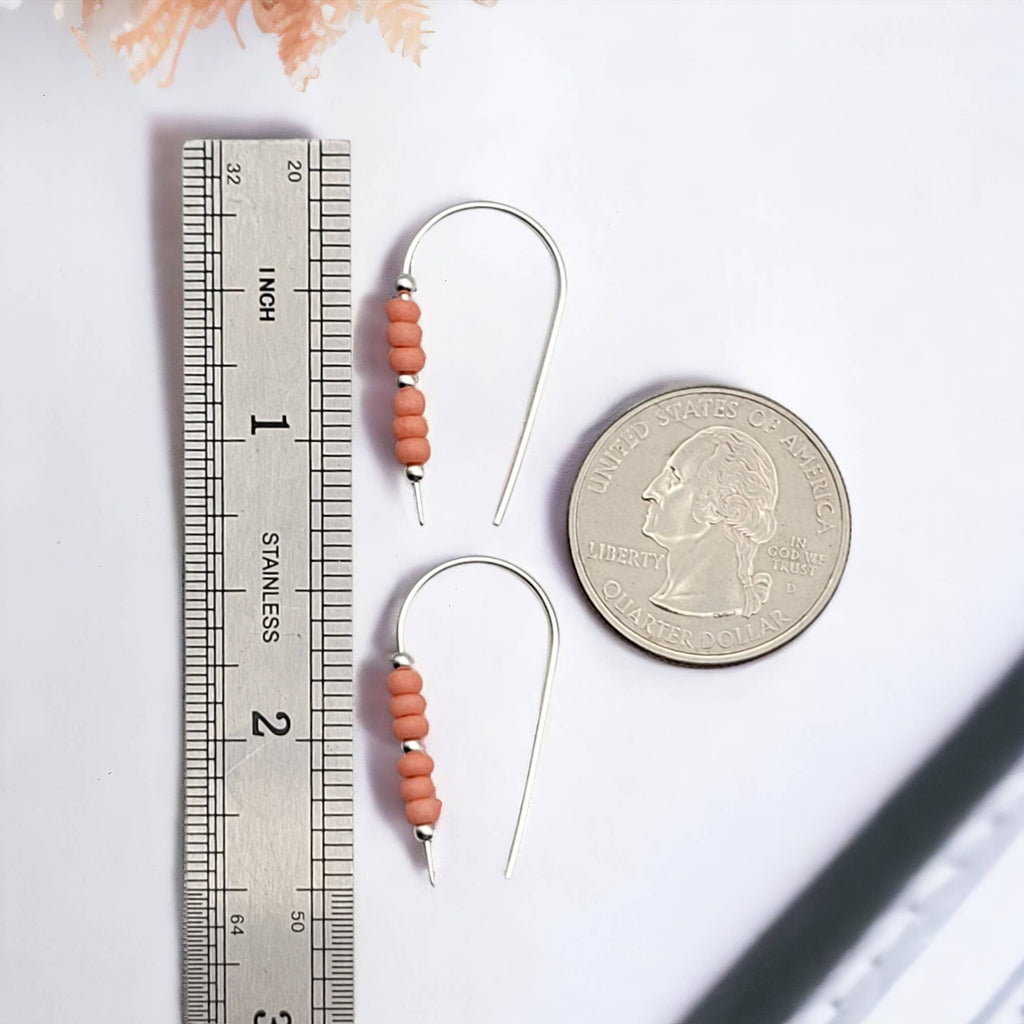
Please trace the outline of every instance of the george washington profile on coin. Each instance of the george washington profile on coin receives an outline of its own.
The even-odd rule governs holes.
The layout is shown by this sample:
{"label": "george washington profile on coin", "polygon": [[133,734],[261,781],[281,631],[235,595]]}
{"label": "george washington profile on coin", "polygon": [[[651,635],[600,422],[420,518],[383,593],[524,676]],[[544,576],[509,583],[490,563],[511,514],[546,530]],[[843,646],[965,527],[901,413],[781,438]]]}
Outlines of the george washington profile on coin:
{"label": "george washington profile on coin", "polygon": [[730,388],[698,387],[673,390],[644,401],[613,421],[592,446],[579,469],[570,499],[568,528],[572,561],[584,592],[604,621],[630,642],[660,657],[690,665],[727,665],[763,655],[795,638],[821,613],[838,586],[850,547],[850,512],[845,486],[834,460],[816,434],[788,409],[762,396]]}
{"label": "george washington profile on coin", "polygon": [[688,438],[673,451],[658,474],[641,494],[648,507],[641,532],[667,551],[664,582],[649,596],[652,605],[688,616],[720,617],[737,614],[750,618],[768,602],[773,579],[768,571],[755,571],[755,555],[777,532],[775,509],[778,498],[778,481],[774,463],[762,445],[746,432],[726,426],[708,426]]}

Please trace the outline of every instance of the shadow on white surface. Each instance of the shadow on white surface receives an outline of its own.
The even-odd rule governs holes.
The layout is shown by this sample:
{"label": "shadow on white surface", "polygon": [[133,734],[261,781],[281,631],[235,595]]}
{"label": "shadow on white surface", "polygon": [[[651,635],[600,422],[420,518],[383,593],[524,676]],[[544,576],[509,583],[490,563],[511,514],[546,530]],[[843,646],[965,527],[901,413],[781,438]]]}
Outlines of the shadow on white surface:
{"label": "shadow on white surface", "polygon": [[752,945],[680,1024],[779,1024],[791,1016],[818,983],[886,907],[908,879],[979,800],[1000,779],[1024,750],[1024,661],[1023,657],[979,704],[964,724],[914,773],[849,844]]}

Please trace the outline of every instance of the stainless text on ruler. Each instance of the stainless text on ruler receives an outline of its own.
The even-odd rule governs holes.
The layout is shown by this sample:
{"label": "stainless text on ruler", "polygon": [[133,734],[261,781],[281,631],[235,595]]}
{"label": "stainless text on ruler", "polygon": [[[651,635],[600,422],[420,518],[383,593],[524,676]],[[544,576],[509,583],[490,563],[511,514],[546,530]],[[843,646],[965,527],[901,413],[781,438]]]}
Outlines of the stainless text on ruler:
{"label": "stainless text on ruler", "polygon": [[353,1021],[353,965],[351,423],[350,162],[346,142],[207,140],[186,143],[183,153],[184,333],[185,897],[184,1013],[187,1024],[342,1024]]}

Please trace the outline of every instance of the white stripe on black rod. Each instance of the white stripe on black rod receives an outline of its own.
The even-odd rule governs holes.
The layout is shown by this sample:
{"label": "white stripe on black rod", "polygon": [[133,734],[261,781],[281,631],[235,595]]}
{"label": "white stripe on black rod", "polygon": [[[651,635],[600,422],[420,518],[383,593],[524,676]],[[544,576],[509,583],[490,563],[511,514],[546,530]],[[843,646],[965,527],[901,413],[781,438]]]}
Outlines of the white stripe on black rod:
{"label": "white stripe on black rod", "polygon": [[188,142],[183,149],[185,786],[184,1015],[187,1024],[343,1024],[354,1021],[352,754],[353,730],[351,466],[352,367],[350,265],[350,159],[348,142],[296,140],[203,140]]}

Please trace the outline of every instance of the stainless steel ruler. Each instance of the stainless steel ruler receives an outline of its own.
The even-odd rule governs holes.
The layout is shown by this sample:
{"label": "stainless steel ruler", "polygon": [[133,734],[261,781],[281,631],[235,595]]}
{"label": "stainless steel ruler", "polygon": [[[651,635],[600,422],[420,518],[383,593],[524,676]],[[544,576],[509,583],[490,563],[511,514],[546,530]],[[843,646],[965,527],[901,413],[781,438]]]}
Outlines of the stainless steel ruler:
{"label": "stainless steel ruler", "polygon": [[337,1024],[354,1020],[352,753],[353,731],[351,469],[352,362],[350,270],[350,162],[348,142],[207,140],[186,143],[183,153],[184,333],[185,892],[184,897],[184,1014],[187,1024]]}

